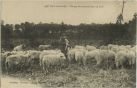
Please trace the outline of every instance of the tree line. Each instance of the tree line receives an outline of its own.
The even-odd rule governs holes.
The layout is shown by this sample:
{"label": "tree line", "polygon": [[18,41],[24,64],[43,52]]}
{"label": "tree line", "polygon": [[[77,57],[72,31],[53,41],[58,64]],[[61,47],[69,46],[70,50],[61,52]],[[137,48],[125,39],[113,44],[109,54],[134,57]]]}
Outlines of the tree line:
{"label": "tree line", "polygon": [[85,39],[92,40],[103,40],[106,44],[115,42],[113,41],[127,40],[129,44],[132,40],[133,41],[135,42],[136,28],[136,17],[134,16],[132,20],[131,19],[128,23],[120,24],[111,24],[113,23],[105,24],[94,24],[96,23],[88,24],[82,23],[78,25],[75,25],[65,24],[62,22],[61,24],[53,23],[38,23],[38,24],[27,22],[22,23],[13,25],[14,24],[1,24],[1,32],[2,44],[5,45],[5,43],[8,44],[10,44],[6,42],[11,42],[11,39],[15,40],[20,39],[25,39],[33,42],[34,43],[36,39],[52,39],[56,40],[60,38],[60,36],[66,35],[69,39],[73,39],[80,40],[78,39],[85,40]]}

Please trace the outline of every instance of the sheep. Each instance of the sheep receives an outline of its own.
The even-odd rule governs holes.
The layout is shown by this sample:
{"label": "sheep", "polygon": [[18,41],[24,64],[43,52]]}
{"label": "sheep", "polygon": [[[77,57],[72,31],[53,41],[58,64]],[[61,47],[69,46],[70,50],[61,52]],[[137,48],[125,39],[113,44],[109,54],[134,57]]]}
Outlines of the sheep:
{"label": "sheep", "polygon": [[108,44],[108,48],[110,51],[112,47],[118,47],[118,45],[110,44]]}
{"label": "sheep", "polygon": [[76,49],[86,49],[84,48],[86,47],[77,45],[73,48]]}
{"label": "sheep", "polygon": [[30,56],[27,54],[23,55],[19,54],[20,55],[15,54],[17,55],[11,55],[6,58],[5,64],[7,72],[12,71],[14,71],[16,68],[16,70],[21,69],[22,71],[23,67],[28,66],[29,66],[29,64],[31,60],[27,58]]}
{"label": "sheep", "polygon": [[41,52],[40,51],[30,50],[32,51],[28,51],[29,57],[32,61],[31,60],[31,65],[34,66],[35,65],[39,65],[39,56]]}
{"label": "sheep", "polygon": [[92,62],[96,61],[96,66],[102,66],[103,67],[104,65],[104,68],[107,64],[107,68],[114,68],[115,57],[115,53],[112,51],[108,50],[104,50],[96,49],[96,50],[89,52],[86,53],[85,57],[86,61],[85,59],[85,64],[87,64],[87,62],[90,62],[91,65],[91,61]]}
{"label": "sheep", "polygon": [[108,68],[112,69],[115,68],[115,57],[116,53],[114,51],[108,50],[105,52],[107,53],[107,57],[104,57],[108,59],[107,60]]}
{"label": "sheep", "polygon": [[130,49],[134,49],[132,50],[136,51],[136,46],[134,46]]}
{"label": "sheep", "polygon": [[12,52],[8,51],[7,51],[3,53],[5,57],[6,55],[6,57],[13,54]]}
{"label": "sheep", "polygon": [[39,45],[38,49],[39,47],[39,50],[45,50],[50,49],[51,45]]}
{"label": "sheep", "polygon": [[112,46],[111,51],[112,51],[116,53],[119,51],[119,47],[117,46],[113,47]]}
{"label": "sheep", "polygon": [[104,50],[108,50],[108,47],[103,45],[99,47],[101,48],[99,49]]}
{"label": "sheep", "polygon": [[95,50],[96,50],[96,47],[88,45],[86,45],[86,50],[90,51]]}
{"label": "sheep", "polygon": [[3,53],[1,53],[1,61],[2,71],[5,71],[5,62],[7,57],[13,54],[12,52],[7,51]]}
{"label": "sheep", "polygon": [[63,53],[58,53],[60,54],[54,54],[50,55],[52,54],[46,55],[44,56],[42,60],[42,65],[43,67],[42,68],[44,71],[49,72],[50,67],[51,68],[54,69],[52,68],[57,67],[61,68],[65,63],[66,59]]}
{"label": "sheep", "polygon": [[136,46],[135,46],[130,49],[134,52],[135,52],[136,55]]}
{"label": "sheep", "polygon": [[128,50],[126,55],[126,59],[127,58],[129,62],[129,66],[131,66],[131,68],[135,67],[136,63],[136,55],[134,51],[130,50]]}
{"label": "sheep", "polygon": [[136,62],[136,53],[132,48],[128,49],[124,47],[126,46],[121,46],[121,48],[119,52],[118,51],[116,55],[117,59],[116,57],[116,64],[118,69],[121,65],[122,68],[126,67],[130,67],[133,68],[135,66]]}
{"label": "sheep", "polygon": [[54,53],[61,52],[61,50],[56,49],[54,50],[44,50],[41,52],[50,53]]}
{"label": "sheep", "polygon": [[79,51],[85,51],[85,49],[79,48],[72,48],[74,49],[70,49],[67,54],[69,63],[75,63],[76,61],[75,57],[75,53]]}
{"label": "sheep", "polygon": [[128,65],[129,63],[128,64],[129,60],[127,58],[127,53],[128,52],[124,51],[120,50],[122,51],[118,51],[116,55],[115,61],[116,65],[116,68],[120,68],[120,67],[124,68],[124,65]]}
{"label": "sheep", "polygon": [[128,50],[124,45],[120,45],[122,46],[119,46],[119,51],[124,51]]}
{"label": "sheep", "polygon": [[109,44],[108,46],[108,50],[110,50],[116,53],[117,52],[119,51],[119,47],[120,46],[116,45]]}
{"label": "sheep", "polygon": [[23,44],[20,45],[13,48],[15,49],[12,50],[17,51],[23,51],[23,50],[25,47],[25,45]]}
{"label": "sheep", "polygon": [[91,51],[85,53],[85,57],[83,61],[85,66],[87,63],[87,62],[91,64],[91,62],[95,61],[96,56],[100,55],[99,54],[99,51],[101,50],[98,49]]}
{"label": "sheep", "polygon": [[97,56],[96,54],[95,60],[97,61],[96,65],[99,66],[106,67],[107,65],[107,70],[109,68],[113,69],[111,68],[114,68],[115,64],[114,65],[115,61],[115,53],[113,51],[107,50],[100,50],[98,54]]}
{"label": "sheep", "polygon": [[1,63],[2,71],[6,70],[5,69],[5,65],[6,57],[4,54],[5,53],[1,53]]}
{"label": "sheep", "polygon": [[127,49],[128,50],[132,48],[131,45],[123,45],[119,46],[119,49],[122,50]]}
{"label": "sheep", "polygon": [[75,63],[76,61],[75,59],[75,55],[76,49],[70,49],[68,52],[68,57],[69,63]]}
{"label": "sheep", "polygon": [[20,60],[20,58],[19,60],[20,56],[15,55],[11,55],[7,57],[5,63],[6,68],[7,72],[9,71],[13,71],[13,68],[17,66],[14,65],[18,65]]}
{"label": "sheep", "polygon": [[26,51],[11,51],[12,56],[13,55],[18,54],[26,54],[28,52]]}
{"label": "sheep", "polygon": [[29,58],[29,53],[25,53],[27,54],[23,54],[21,55],[20,53],[20,58],[21,56],[20,61],[20,65],[21,67],[20,66],[21,70],[31,67],[29,66],[31,66],[31,62],[32,60],[33,59]]}
{"label": "sheep", "polygon": [[85,55],[87,51],[85,50],[76,50],[75,55],[75,61],[80,65],[84,65]]}
{"label": "sheep", "polygon": [[131,47],[131,45],[126,45],[125,47],[128,49],[132,48]]}
{"label": "sheep", "polygon": [[39,56],[40,66],[42,66],[42,60],[45,55],[52,54],[57,54],[62,52],[59,50],[45,50],[41,52]]}

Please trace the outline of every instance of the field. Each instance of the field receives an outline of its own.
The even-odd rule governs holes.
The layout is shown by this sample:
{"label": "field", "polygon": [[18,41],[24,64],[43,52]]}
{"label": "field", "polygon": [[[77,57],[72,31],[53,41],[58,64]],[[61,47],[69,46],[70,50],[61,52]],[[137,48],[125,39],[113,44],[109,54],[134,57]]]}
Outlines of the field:
{"label": "field", "polygon": [[[13,74],[5,75],[3,76],[5,76],[24,79],[30,82],[30,84],[37,85],[38,88],[135,88],[136,86],[136,77],[135,73],[136,73],[135,69],[121,69],[107,70],[103,70],[94,66],[95,65],[83,67],[82,66],[78,66],[75,64],[71,64],[73,65],[69,65],[68,67],[61,70],[57,71],[47,74],[44,72],[43,72],[38,68],[34,70],[29,70],[22,72],[17,72]],[[27,86],[25,87],[27,88]]]}
{"label": "field", "polygon": [[[16,86],[17,85],[20,85],[26,83],[31,85],[35,85],[36,87],[33,88],[37,88],[136,88],[136,69],[134,68],[128,68],[116,69],[108,70],[97,67],[96,67],[95,63],[91,64],[87,64],[86,66],[81,66],[75,63],[76,64],[70,64],[66,67],[59,70],[54,69],[52,72],[48,73],[45,72],[38,66],[23,71],[19,71],[12,73],[8,74],[5,72],[3,72],[2,81],[5,80],[8,82],[7,80],[11,81],[8,79],[12,78],[13,80],[14,86],[16,82],[14,83],[15,80],[13,79],[18,79],[17,82]],[[96,43],[96,41],[89,41],[87,40],[78,42],[74,40],[71,40],[71,42],[73,41],[72,47],[74,45],[85,45],[85,43],[87,44],[96,45],[97,49],[100,45],[103,45],[101,40]],[[44,40],[38,40],[39,44],[49,44],[49,42],[54,45],[54,43],[55,42],[46,40],[42,39]],[[16,46],[21,43],[27,40],[18,40],[14,41],[13,42],[14,46]],[[25,80],[25,82],[20,84],[18,82],[21,82],[18,80]],[[27,49],[38,49],[38,46],[34,48],[30,47]],[[34,87],[30,87],[26,85],[25,88],[32,88]],[[56,46],[56,41],[55,44]],[[6,87],[1,87],[4,88]],[[20,87],[23,88],[25,87]],[[126,40],[125,42],[127,42]],[[25,43],[27,43],[26,41]],[[126,43],[125,44],[126,46]]]}

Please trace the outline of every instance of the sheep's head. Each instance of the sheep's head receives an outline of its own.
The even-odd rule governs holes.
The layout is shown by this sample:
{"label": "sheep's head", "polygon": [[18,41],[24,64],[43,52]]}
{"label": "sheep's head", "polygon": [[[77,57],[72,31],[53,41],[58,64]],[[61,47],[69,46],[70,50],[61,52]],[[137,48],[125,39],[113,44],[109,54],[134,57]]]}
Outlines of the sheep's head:
{"label": "sheep's head", "polygon": [[65,59],[67,58],[63,55],[61,56],[60,57],[60,58]]}
{"label": "sheep's head", "polygon": [[61,58],[66,59],[64,54],[63,53],[59,53],[60,57]]}
{"label": "sheep's head", "polygon": [[6,57],[12,55],[12,53],[8,51],[4,53],[4,57],[5,55]]}

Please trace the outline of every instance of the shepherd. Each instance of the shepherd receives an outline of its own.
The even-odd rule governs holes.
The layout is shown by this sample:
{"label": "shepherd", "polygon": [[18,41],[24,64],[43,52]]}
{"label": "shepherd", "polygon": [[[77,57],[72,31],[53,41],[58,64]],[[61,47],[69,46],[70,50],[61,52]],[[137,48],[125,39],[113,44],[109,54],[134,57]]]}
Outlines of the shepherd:
{"label": "shepherd", "polygon": [[61,37],[60,40],[60,46],[61,52],[65,55],[67,62],[68,60],[68,53],[70,46],[70,44],[67,38],[64,36],[65,37]]}

